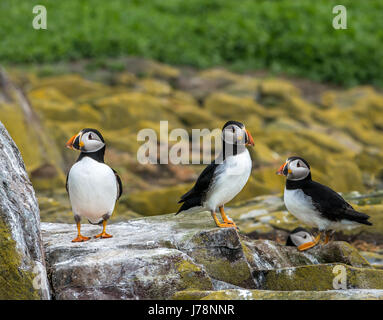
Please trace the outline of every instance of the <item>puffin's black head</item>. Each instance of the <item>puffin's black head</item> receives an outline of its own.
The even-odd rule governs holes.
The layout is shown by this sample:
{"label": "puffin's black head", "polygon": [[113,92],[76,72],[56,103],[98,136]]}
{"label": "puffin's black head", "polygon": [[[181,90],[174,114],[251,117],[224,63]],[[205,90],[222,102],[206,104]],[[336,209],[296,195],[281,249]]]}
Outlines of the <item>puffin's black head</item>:
{"label": "puffin's black head", "polygon": [[286,246],[293,246],[300,247],[304,244],[313,241],[313,237],[310,232],[309,232],[305,229],[301,227],[297,227],[299,228],[294,229],[289,235],[286,242]]}
{"label": "puffin's black head", "polygon": [[281,166],[277,172],[278,175],[282,175],[286,176],[288,180],[292,180],[296,181],[298,180],[302,180],[310,176],[311,176],[310,167],[308,163],[305,159],[302,158],[297,156],[293,156],[288,158],[285,163]]}
{"label": "puffin's black head", "polygon": [[223,134],[223,138],[226,144],[241,145],[249,146],[248,145],[254,146],[254,141],[251,135],[246,129],[244,124],[240,122],[232,120],[227,122],[226,122],[222,130]]}
{"label": "puffin's black head", "polygon": [[95,152],[101,150],[105,145],[104,139],[101,134],[97,129],[86,128],[81,130],[78,134],[74,135],[66,144],[67,148],[79,150],[86,153]]}

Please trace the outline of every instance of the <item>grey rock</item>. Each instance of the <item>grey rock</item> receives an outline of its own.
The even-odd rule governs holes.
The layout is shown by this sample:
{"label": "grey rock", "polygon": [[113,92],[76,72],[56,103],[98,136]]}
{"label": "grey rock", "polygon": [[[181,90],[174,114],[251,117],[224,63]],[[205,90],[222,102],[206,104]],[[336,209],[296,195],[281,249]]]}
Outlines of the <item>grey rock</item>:
{"label": "grey rock", "polygon": [[[7,250],[5,258],[12,262],[12,266],[5,267],[10,277],[16,276],[17,282],[13,284],[14,290],[0,291],[0,298],[15,299],[23,297],[35,298],[39,297],[45,299],[49,299],[49,290],[45,268],[45,262],[41,240],[39,208],[32,185],[27,175],[22,157],[18,149],[2,123],[0,123],[0,225],[3,233],[10,236],[0,240],[4,241],[2,250]],[[5,288],[9,284],[8,279],[0,278],[0,287]],[[11,267],[15,267],[18,271],[17,274]]]}
{"label": "grey rock", "polygon": [[[124,222],[109,225],[107,231],[114,236],[109,239],[95,239],[82,243],[71,243],[77,232],[75,225],[71,224],[43,223],[41,225],[50,279],[55,299],[170,299],[178,292],[187,290],[202,291],[210,291],[226,289],[262,289],[268,271],[281,270],[281,268],[334,263],[357,267],[362,267],[362,271],[372,269],[368,262],[353,247],[343,242],[337,242],[311,249],[306,252],[300,252],[294,247],[287,247],[268,240],[254,240],[240,234],[233,228],[216,228],[208,211],[196,214],[165,215],[135,219]],[[102,230],[99,226],[85,224],[81,227],[83,235],[94,236]]]}
{"label": "grey rock", "polygon": [[[167,299],[172,297],[175,292],[188,289],[213,290],[213,280],[241,287],[255,288],[255,283],[252,277],[251,270],[243,251],[238,233],[233,228],[227,229],[212,228],[214,224],[208,212],[194,215],[167,215],[136,219],[108,226],[108,232],[114,236],[109,239],[95,239],[81,243],[71,243],[76,234],[75,225],[67,224],[41,223],[49,273],[55,299]],[[92,236],[100,232],[100,227],[84,224],[82,230],[83,235]]]}

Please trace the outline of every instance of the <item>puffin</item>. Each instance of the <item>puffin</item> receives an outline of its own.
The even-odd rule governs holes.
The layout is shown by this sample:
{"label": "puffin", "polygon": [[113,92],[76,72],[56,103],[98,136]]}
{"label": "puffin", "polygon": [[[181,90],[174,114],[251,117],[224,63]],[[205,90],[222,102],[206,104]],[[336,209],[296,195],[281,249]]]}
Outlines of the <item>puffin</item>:
{"label": "puffin", "polygon": [[90,240],[91,237],[81,236],[81,218],[85,218],[92,224],[103,225],[103,231],[94,237],[103,239],[112,237],[112,235],[106,233],[107,222],[113,213],[116,202],[120,197],[122,193],[122,185],[121,180],[116,171],[104,163],[104,156],[106,147],[104,139],[98,130],[90,128],[84,128],[77,134],[70,138],[66,144],[68,148],[81,151],[80,155],[75,163],[69,170],[66,181],[66,189],[69,195],[70,200],[75,221],[77,225],[78,235],[72,242],[81,242]]}
{"label": "puffin", "polygon": [[305,250],[307,245],[311,245],[311,244],[314,240],[314,238],[310,232],[305,229],[301,227],[297,227],[290,233],[288,237],[286,242],[286,246],[293,246],[297,247],[299,251],[303,251]]}
{"label": "puffin", "polygon": [[288,158],[284,164],[278,169],[277,174],[286,176],[286,183],[284,193],[284,202],[288,211],[305,224],[311,227],[317,228],[319,230],[318,234],[313,241],[308,242],[301,249],[306,250],[318,244],[323,232],[325,235],[324,245],[328,243],[330,239],[329,233],[335,230],[345,229],[347,227],[355,227],[359,225],[373,225],[368,220],[370,217],[366,214],[357,211],[336,192],[327,186],[321,184],[312,180],[310,165],[305,159],[297,156],[293,156]]}
{"label": "puffin", "polygon": [[[254,141],[249,131],[247,131],[244,124],[237,121],[232,120],[225,123],[222,130],[222,150],[217,158],[202,171],[192,189],[183,195],[178,203],[183,203],[176,214],[182,213],[194,213],[204,211],[210,211],[215,223],[217,227],[223,228],[230,227],[238,228],[235,223],[226,216],[224,209],[224,205],[235,197],[243,188],[249,179],[252,168],[252,161],[246,146],[254,146]],[[216,216],[217,209],[219,209],[223,222],[222,224]]]}

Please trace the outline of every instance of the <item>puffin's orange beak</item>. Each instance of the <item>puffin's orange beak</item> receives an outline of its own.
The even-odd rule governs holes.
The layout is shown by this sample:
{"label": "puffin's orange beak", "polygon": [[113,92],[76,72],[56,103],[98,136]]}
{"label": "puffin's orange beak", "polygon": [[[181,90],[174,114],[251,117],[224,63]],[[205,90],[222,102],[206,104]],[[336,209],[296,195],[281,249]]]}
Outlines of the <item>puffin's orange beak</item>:
{"label": "puffin's orange beak", "polygon": [[73,147],[74,141],[78,135],[79,134],[77,134],[73,136],[67,141],[66,146],[68,148],[73,149],[71,150],[75,149]]}
{"label": "puffin's orange beak", "polygon": [[249,145],[254,146],[255,144],[253,138],[248,130],[246,130],[246,132],[248,140],[246,144],[247,147]]}
{"label": "puffin's orange beak", "polygon": [[284,175],[284,169],[287,164],[287,162],[285,162],[279,169],[276,173],[276,174],[280,175]]}

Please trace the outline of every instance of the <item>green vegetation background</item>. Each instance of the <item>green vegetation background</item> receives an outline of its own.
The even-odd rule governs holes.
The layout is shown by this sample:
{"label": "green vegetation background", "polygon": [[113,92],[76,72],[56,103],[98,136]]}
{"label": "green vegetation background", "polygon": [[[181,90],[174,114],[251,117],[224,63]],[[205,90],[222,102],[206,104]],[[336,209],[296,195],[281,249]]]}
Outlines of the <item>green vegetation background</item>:
{"label": "green vegetation background", "polygon": [[[342,4],[348,8],[348,30],[334,30],[332,26],[332,9],[340,1],[324,0],[317,1],[301,0],[159,0],[90,0],[67,0],[63,1],[43,0],[0,0],[0,63],[17,64],[43,63],[86,58],[101,58],[131,55],[151,58],[171,64],[193,66],[203,68],[220,65],[240,71],[260,69],[307,77],[314,80],[331,82],[349,86],[362,83],[383,86],[383,0],[343,0]],[[48,11],[48,30],[38,32],[32,28],[33,6],[39,4],[45,5]]]}

